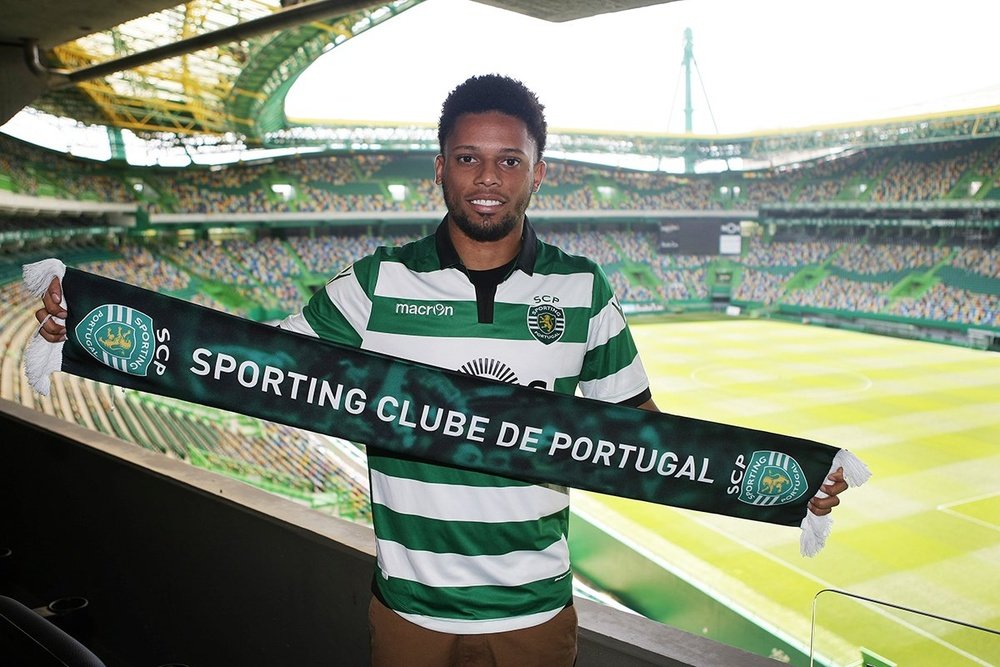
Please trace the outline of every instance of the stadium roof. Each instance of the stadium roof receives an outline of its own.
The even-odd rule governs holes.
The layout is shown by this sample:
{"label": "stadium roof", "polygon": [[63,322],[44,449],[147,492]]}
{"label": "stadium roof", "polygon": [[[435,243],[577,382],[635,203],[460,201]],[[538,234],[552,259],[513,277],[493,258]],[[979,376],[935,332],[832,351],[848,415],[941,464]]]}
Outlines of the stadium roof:
{"label": "stadium roof", "polygon": [[[283,99],[298,75],[322,53],[416,5],[422,0],[373,1],[369,0],[194,0],[181,4],[155,0],[128,0],[112,3],[77,0],[1,0],[0,40],[8,49],[20,45],[33,71],[46,79],[42,95],[29,103],[37,109],[88,123],[131,129],[139,134],[158,134],[223,136],[234,132],[252,145],[265,144],[268,133],[284,128]],[[619,0],[615,2],[492,0],[487,4],[549,20],[564,20],[647,5],[669,0]]]}
{"label": "stadium roof", "polygon": [[[5,91],[0,107],[0,124],[25,106],[88,124],[130,130],[141,137],[196,150],[222,144],[239,144],[249,147],[323,146],[327,148],[373,146],[383,149],[436,150],[436,134],[431,127],[296,126],[285,117],[283,99],[298,77],[319,55],[419,4],[423,0],[399,0],[377,3],[367,0],[198,0],[180,4],[159,0],[119,0],[112,3],[83,0],[0,0],[0,85]],[[896,119],[873,126],[856,124],[740,136],[585,133],[557,134],[549,138],[550,149],[567,153],[628,153],[699,160],[736,158],[770,160],[778,153],[808,156],[830,148],[1000,135],[1000,110],[993,108]],[[673,1],[669,0],[483,0],[487,4],[553,22]]]}

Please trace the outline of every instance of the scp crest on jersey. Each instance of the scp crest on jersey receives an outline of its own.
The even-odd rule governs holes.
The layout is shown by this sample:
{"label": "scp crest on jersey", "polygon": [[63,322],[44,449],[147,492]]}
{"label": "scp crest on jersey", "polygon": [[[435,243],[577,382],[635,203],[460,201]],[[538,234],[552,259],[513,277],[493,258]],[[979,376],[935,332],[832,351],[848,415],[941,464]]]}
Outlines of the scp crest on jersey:
{"label": "scp crest on jersey", "polygon": [[527,312],[527,325],[530,332],[535,339],[547,345],[557,341],[561,338],[565,328],[565,315],[562,309],[550,304],[543,304],[530,307]]}

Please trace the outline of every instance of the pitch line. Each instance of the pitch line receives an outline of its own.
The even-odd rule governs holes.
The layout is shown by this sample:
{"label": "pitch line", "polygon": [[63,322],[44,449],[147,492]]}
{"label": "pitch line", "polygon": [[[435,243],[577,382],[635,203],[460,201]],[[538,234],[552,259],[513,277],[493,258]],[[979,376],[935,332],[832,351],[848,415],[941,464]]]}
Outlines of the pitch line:
{"label": "pitch line", "polygon": [[975,496],[960,500],[938,505],[936,509],[949,515],[954,517],[994,531],[1000,532],[1000,525],[994,524],[978,518],[966,515],[953,509],[956,506],[969,504],[1000,496],[1000,491],[996,491]]}

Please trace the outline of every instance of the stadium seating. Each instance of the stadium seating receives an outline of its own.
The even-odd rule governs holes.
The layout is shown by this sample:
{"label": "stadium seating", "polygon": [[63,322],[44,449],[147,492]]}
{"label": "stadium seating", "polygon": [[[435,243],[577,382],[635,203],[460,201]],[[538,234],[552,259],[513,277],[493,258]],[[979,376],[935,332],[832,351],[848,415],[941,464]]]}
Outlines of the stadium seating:
{"label": "stadium seating", "polygon": [[[540,238],[600,263],[627,310],[705,310],[717,305],[714,277],[722,268],[734,278],[721,291],[725,303],[769,314],[822,314],[850,318],[865,317],[957,331],[977,327],[1000,333],[1000,233],[994,224],[952,226],[902,225],[840,210],[810,218],[775,213],[774,205],[842,203],[914,206],[924,203],[995,201],[1000,195],[1000,138],[865,150],[792,168],[700,175],[643,172],[550,159],[546,181],[532,202],[533,212],[568,211],[700,212],[760,209],[757,224],[736,257],[660,254],[658,220],[550,222],[537,225]],[[21,371],[22,351],[35,326],[32,301],[18,286],[21,264],[56,254],[72,265],[241,316],[270,320],[298,309],[324,280],[379,245],[397,245],[428,232],[428,222],[390,227],[363,222],[339,226],[230,228],[222,237],[207,234],[207,222],[188,235],[94,234],[86,217],[3,214],[0,225],[0,396],[171,456],[232,474],[245,480],[365,521],[370,518],[363,452],[355,443],[323,438],[283,426],[170,403],[69,376],[55,376],[50,397],[31,392]],[[335,153],[219,169],[137,169],[64,158],[0,134],[0,191],[78,201],[130,202],[147,214],[289,213],[438,212],[443,208],[440,192],[430,177],[431,157],[404,153]],[[271,186],[290,185],[287,197]],[[402,199],[389,187],[403,185]]]}

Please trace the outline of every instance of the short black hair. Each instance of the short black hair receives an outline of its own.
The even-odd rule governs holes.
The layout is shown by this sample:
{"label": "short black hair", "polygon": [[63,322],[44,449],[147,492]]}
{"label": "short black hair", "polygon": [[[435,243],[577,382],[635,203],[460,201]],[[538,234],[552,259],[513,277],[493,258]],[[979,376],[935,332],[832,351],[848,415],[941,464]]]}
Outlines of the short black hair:
{"label": "short black hair", "polygon": [[471,77],[453,89],[443,103],[438,128],[439,147],[443,155],[446,139],[453,130],[458,118],[463,114],[474,113],[499,112],[521,120],[526,124],[528,132],[536,144],[537,150],[536,159],[540,160],[546,146],[547,126],[544,114],[544,107],[533,92],[518,80],[498,74],[488,74]]}

